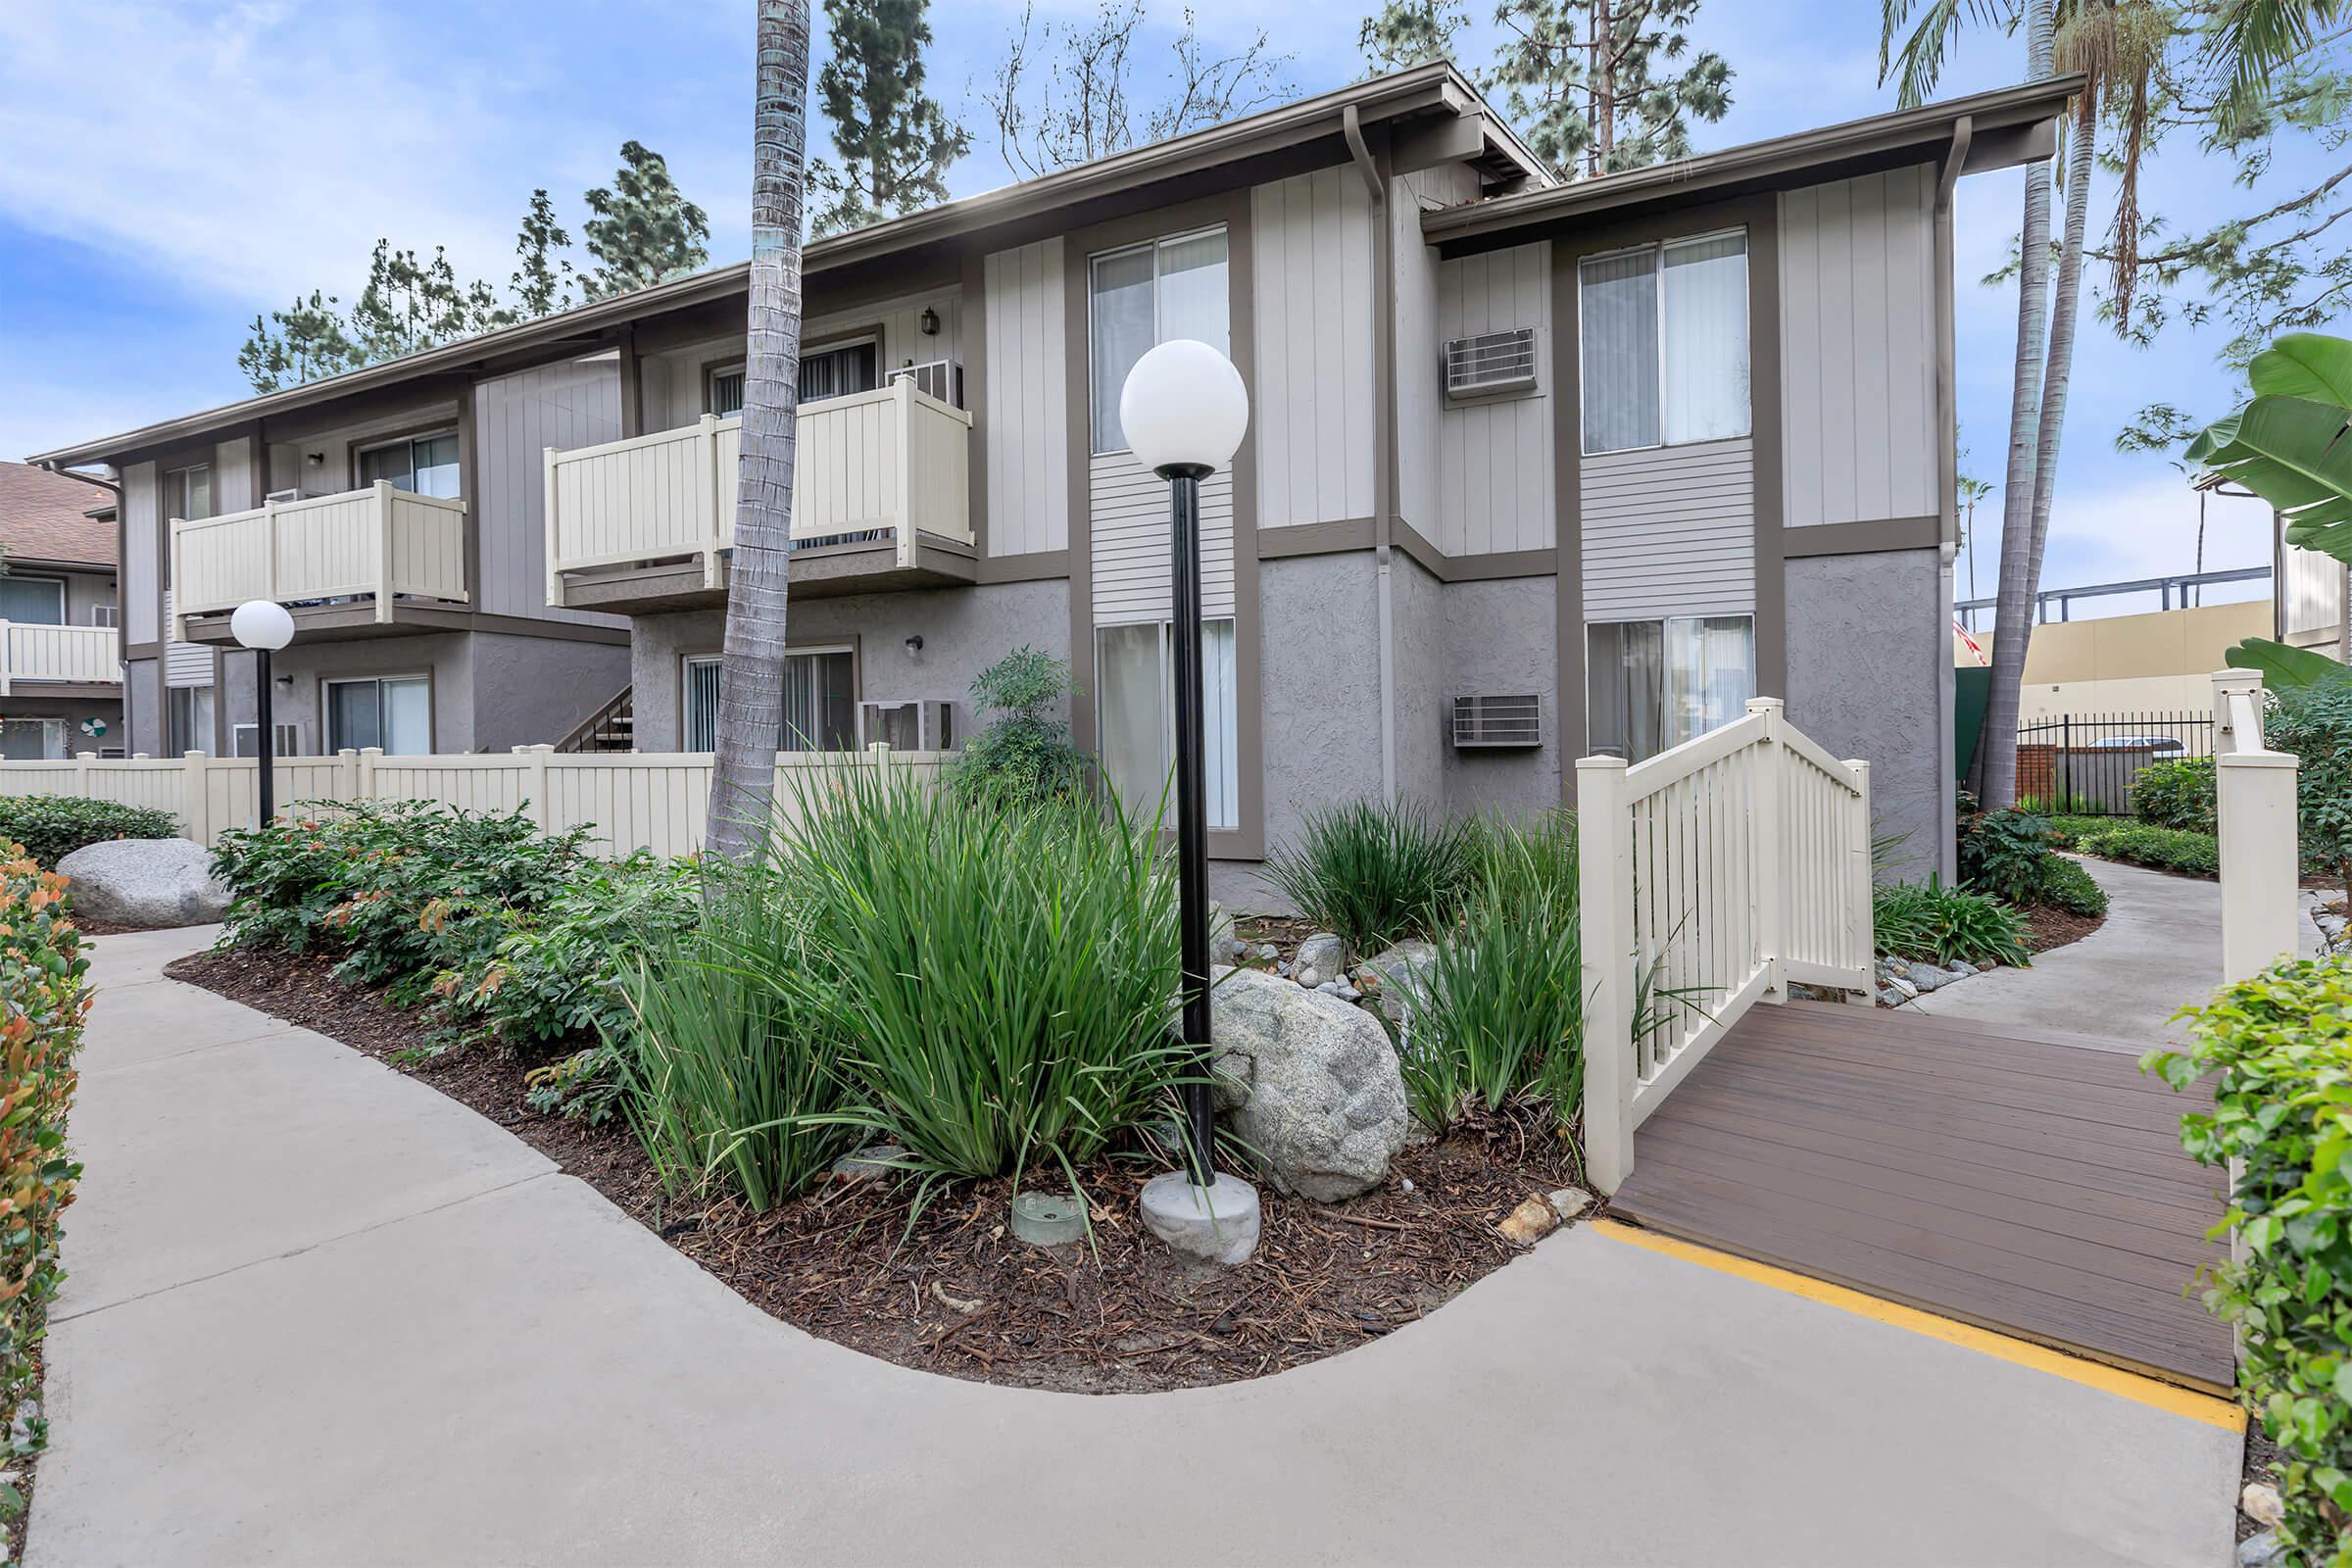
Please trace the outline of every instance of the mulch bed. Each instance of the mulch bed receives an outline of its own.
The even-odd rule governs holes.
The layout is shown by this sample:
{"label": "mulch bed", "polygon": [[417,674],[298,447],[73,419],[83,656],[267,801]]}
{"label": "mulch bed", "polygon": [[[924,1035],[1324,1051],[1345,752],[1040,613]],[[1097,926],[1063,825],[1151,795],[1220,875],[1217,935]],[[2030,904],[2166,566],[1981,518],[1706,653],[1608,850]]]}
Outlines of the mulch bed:
{"label": "mulch bed", "polygon": [[[620,1126],[594,1128],[534,1113],[523,1104],[525,1063],[484,1046],[408,1060],[432,1032],[425,1017],[331,978],[329,959],[235,950],[177,959],[166,973],[339,1040],[437,1088],[514,1132],[766,1312],[838,1344],[912,1368],[978,1381],[1083,1393],[1130,1393],[1222,1384],[1285,1370],[1372,1341],[1415,1321],[1521,1252],[1494,1228],[1522,1200],[1572,1182],[1568,1144],[1534,1124],[1500,1117],[1403,1152],[1384,1189],[1335,1206],[1283,1199],[1261,1184],[1265,1218],[1257,1256],[1236,1269],[1209,1269],[1179,1260],[1140,1227],[1135,1197],[1157,1163],[1107,1158],[1078,1172],[1093,1214],[1095,1245],[1042,1250],[1012,1239],[1006,1219],[1012,1183],[1004,1179],[936,1189],[918,1214],[912,1191],[877,1181],[831,1187],[761,1215],[733,1199],[666,1199],[634,1138]],[[1042,1172],[1031,1185],[1062,1185]]]}

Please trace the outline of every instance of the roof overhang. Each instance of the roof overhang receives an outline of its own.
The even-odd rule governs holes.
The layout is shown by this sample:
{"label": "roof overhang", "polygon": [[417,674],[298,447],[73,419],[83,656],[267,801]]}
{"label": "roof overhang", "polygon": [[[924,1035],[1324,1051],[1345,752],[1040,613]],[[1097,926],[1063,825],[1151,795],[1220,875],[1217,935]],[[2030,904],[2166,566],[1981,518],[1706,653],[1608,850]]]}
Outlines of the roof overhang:
{"label": "roof overhang", "polygon": [[1424,213],[1423,237],[1447,257],[1472,254],[1565,233],[1595,220],[1818,183],[1881,170],[1942,160],[1966,123],[1967,133],[1960,172],[1976,172],[2046,159],[2054,152],[2057,120],[2084,79],[2078,74],[1829,126],[1670,163]]}
{"label": "roof overhang", "polygon": [[[1475,120],[1485,163],[1546,185],[1551,174],[1487,106],[1462,72],[1443,60],[1359,83],[1282,107],[808,244],[803,271],[810,280],[986,237],[994,249],[1067,226],[1068,211],[1118,199],[1149,207],[1234,167],[1288,159],[1302,169],[1348,160],[1342,120],[1351,109],[1359,125],[1397,125],[1427,119]],[[629,321],[748,294],[749,262],[719,268],[370,367],[34,456],[27,462],[48,468],[88,466],[194,440],[216,431],[356,394],[439,375],[463,375],[549,357],[570,345],[584,353],[611,346]]]}

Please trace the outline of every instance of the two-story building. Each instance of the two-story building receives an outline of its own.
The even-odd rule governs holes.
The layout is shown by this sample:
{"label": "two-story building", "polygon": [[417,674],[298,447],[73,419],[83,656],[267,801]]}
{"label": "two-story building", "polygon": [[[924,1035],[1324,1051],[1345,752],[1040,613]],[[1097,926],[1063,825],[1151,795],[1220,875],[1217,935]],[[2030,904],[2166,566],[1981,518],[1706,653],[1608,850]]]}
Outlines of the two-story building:
{"label": "two-story building", "polygon": [[81,751],[116,757],[123,754],[122,686],[117,620],[117,524],[113,495],[103,487],[15,463],[0,463],[0,760],[64,758]]}
{"label": "two-story building", "polygon": [[[1449,65],[1422,67],[808,246],[786,721],[788,746],[954,745],[969,727],[972,676],[1022,644],[1067,658],[1079,679],[1072,724],[1125,794],[1155,798],[1171,758],[1166,490],[1129,455],[1117,422],[1124,374],[1154,342],[1198,337],[1233,358],[1252,397],[1250,437],[1203,491],[1211,851],[1234,897],[1258,894],[1246,874],[1320,802],[1408,796],[1455,812],[1572,805],[1576,755],[1651,755],[1779,694],[1805,732],[1873,763],[1879,818],[1933,866],[1948,847],[1952,786],[1949,639],[1954,518],[1951,190],[1963,173],[2047,157],[2068,82],[2020,87],[1582,182],[1557,184]],[[226,608],[257,593],[293,602],[300,630],[277,695],[303,746],[452,751],[561,739],[624,689],[638,750],[709,748],[727,586],[748,271],[735,266],[194,417],[41,456],[46,465],[107,464],[123,478],[131,679],[173,691],[180,645],[212,654],[220,732],[250,710],[221,628]],[[201,462],[217,476],[203,516],[177,477]],[[201,734],[137,722],[134,745],[158,751]]]}

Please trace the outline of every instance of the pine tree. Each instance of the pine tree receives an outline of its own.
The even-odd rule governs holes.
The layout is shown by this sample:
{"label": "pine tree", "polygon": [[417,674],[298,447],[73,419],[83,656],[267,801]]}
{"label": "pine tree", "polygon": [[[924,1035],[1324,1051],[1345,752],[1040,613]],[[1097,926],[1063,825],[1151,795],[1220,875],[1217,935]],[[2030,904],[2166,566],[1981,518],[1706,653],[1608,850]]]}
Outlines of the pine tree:
{"label": "pine tree", "polygon": [[1452,57],[1455,40],[1468,24],[1459,0],[1387,0],[1380,14],[1365,18],[1359,33],[1359,46],[1366,60],[1369,74],[1377,75]]}
{"label": "pine tree", "polygon": [[516,252],[522,264],[511,279],[516,310],[523,319],[536,318],[570,307],[573,301],[572,283],[575,273],[571,262],[555,255],[570,245],[570,237],[558,221],[547,189],[535,189],[517,238]]}
{"label": "pine tree", "polygon": [[1720,122],[1730,105],[1731,69],[1719,53],[1690,53],[1690,31],[1699,0],[1501,0],[1496,17],[1504,35],[1494,69],[1481,85],[1506,93],[1506,110],[1536,155],[1565,174],[1601,174],[1690,156],[1690,121]]}
{"label": "pine tree", "polygon": [[622,145],[613,186],[589,190],[583,200],[595,216],[582,225],[585,246],[599,266],[581,275],[587,297],[593,300],[644,288],[703,268],[708,262],[709,219],[702,208],[686,200],[669,174],[664,158],[632,139]]}
{"label": "pine tree", "polygon": [[932,40],[926,0],[825,0],[833,56],[817,76],[816,87],[841,162],[839,169],[819,159],[808,167],[810,190],[822,203],[815,216],[815,232],[820,235],[862,226],[945,200],[947,169],[969,149],[970,137],[925,90],[924,52]]}

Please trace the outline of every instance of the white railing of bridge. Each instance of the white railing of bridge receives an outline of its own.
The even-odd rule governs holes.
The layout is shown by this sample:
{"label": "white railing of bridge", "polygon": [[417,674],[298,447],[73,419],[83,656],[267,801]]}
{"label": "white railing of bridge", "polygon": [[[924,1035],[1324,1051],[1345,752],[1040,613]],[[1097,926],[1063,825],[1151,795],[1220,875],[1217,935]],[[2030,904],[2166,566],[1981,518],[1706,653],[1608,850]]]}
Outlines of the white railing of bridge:
{"label": "white railing of bridge", "polygon": [[1787,722],[1780,699],[1751,700],[1743,718],[1637,764],[1601,756],[1577,762],[1583,958],[1586,984],[1584,1130],[1589,1176],[1612,1192],[1632,1170],[1634,1130],[1755,1002],[1786,1002],[1791,981],[1873,998],[1869,763],[1836,759]]}
{"label": "white railing of bridge", "polygon": [[2264,730],[2265,696],[2260,672],[2234,669],[2214,673],[2217,829],[2222,905],[2223,979],[2235,983],[2297,952],[2301,918],[2297,793],[2298,758],[2267,748]]}

